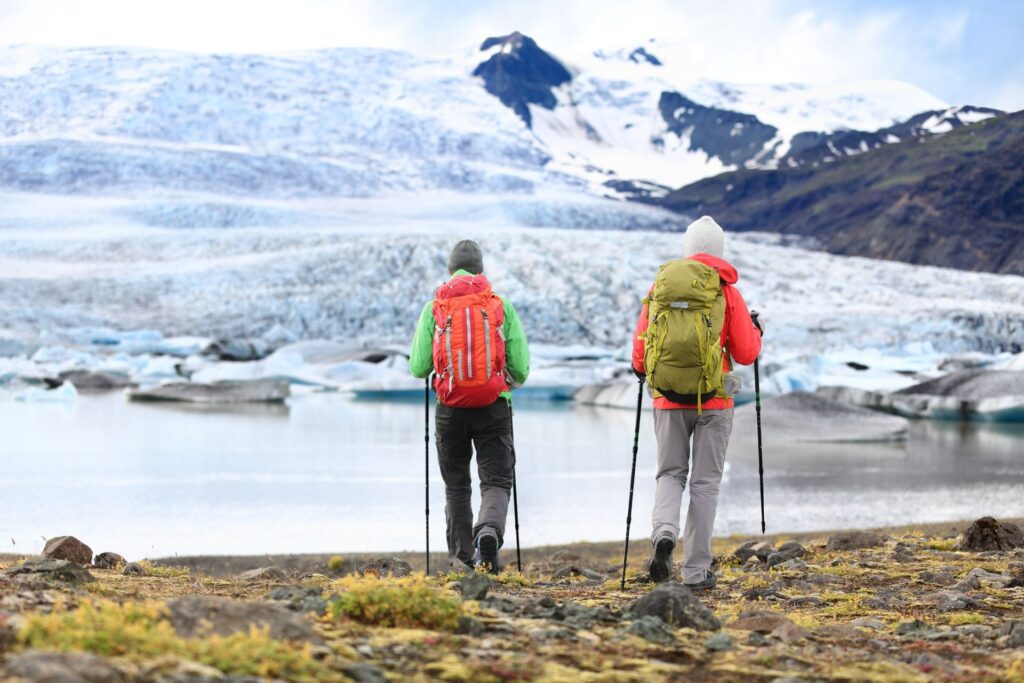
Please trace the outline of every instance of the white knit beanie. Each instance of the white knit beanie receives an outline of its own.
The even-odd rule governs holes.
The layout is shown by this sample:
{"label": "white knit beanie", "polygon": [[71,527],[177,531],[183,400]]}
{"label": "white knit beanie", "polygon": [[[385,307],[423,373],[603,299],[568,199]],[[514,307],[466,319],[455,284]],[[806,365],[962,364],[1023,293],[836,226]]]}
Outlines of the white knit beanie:
{"label": "white knit beanie", "polygon": [[720,258],[724,256],[724,231],[711,216],[702,216],[687,227],[684,239],[684,258],[688,258],[696,254],[703,253]]}

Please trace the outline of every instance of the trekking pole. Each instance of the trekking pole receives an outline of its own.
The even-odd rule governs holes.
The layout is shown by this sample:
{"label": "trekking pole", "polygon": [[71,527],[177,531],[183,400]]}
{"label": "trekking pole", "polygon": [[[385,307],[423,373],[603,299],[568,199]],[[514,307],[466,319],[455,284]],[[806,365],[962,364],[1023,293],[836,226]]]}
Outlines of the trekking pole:
{"label": "trekking pole", "polygon": [[643,389],[645,381],[645,377],[641,376],[639,379],[636,419],[632,455],[632,463],[627,513],[623,566],[621,584],[621,589],[625,591],[626,572],[628,556],[630,527],[631,523],[631,516],[633,501],[636,466],[643,394]]}
{"label": "trekking pole", "polygon": [[426,575],[430,575],[429,523],[429,517],[430,513],[429,504],[429,418],[430,378],[429,374],[425,380],[425,430],[424,434],[425,450],[425,529],[426,545],[425,553]]}
{"label": "trekking pole", "polygon": [[[755,404],[757,431],[758,449],[758,465],[760,496],[762,535],[766,530],[764,502],[764,476],[762,442],[761,415],[761,405],[759,381],[759,358],[755,358],[754,363],[755,397]],[[756,311],[751,311],[751,317],[753,322],[763,337],[763,330],[758,319],[759,313]]]}
{"label": "trekking pole", "polygon": [[513,421],[514,411],[510,402],[510,434],[513,444],[513,450],[512,489],[514,516],[514,521],[516,540],[516,552],[518,573],[522,573],[522,569],[520,539],[516,475],[514,426]]}

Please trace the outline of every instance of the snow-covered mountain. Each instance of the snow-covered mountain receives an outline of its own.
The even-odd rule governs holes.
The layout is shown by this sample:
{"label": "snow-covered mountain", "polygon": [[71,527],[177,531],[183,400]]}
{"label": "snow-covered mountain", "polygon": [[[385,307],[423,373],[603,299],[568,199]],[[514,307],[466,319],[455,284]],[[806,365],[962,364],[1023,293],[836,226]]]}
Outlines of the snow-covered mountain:
{"label": "snow-covered mountain", "polygon": [[[202,224],[285,224],[316,220],[304,210],[267,210],[257,202],[403,195],[432,191],[515,196],[548,193],[632,196],[680,185],[738,166],[771,166],[784,159],[792,164],[889,142],[901,133],[889,128],[926,111],[914,131],[936,131],[990,115],[987,110],[956,110],[910,84],[886,82],[828,86],[746,86],[695,79],[673,64],[671,46],[653,43],[628,51],[598,52],[582,61],[563,61],[518,32],[442,58],[422,58],[400,50],[340,49],[281,55],[208,55],[128,49],[0,48],[0,192],[103,197],[131,200],[97,215],[96,221],[160,222],[167,214],[192,216]],[[78,211],[50,222],[89,222]],[[153,199],[187,202],[178,212]],[[868,137],[849,138],[850,131],[881,131]],[[0,205],[0,222],[12,222]]]}

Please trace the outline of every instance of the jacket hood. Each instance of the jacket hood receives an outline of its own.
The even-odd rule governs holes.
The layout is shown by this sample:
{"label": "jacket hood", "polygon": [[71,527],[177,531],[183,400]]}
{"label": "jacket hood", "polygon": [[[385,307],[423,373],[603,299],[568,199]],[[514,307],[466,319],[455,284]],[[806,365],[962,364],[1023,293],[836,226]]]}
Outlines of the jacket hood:
{"label": "jacket hood", "polygon": [[721,281],[726,284],[733,285],[738,281],[738,271],[727,260],[703,253],[692,255],[690,258],[698,261],[716,270],[719,274]]}

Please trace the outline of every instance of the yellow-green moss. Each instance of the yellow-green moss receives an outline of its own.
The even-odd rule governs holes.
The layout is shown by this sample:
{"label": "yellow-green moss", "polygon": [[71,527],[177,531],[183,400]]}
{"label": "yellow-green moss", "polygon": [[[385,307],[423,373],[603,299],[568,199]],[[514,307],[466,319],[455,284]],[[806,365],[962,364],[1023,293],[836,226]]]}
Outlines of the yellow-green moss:
{"label": "yellow-green moss", "polygon": [[438,630],[453,630],[457,627],[462,611],[460,600],[452,594],[445,595],[430,585],[423,575],[417,574],[408,577],[382,579],[371,576],[342,578],[332,583],[331,588],[341,592],[330,604],[328,614],[331,619],[351,618],[362,623],[390,627],[423,628]]}
{"label": "yellow-green moss", "polygon": [[256,676],[310,682],[329,680],[329,671],[313,657],[309,645],[299,646],[270,639],[267,629],[252,629],[248,632],[200,639],[181,638],[175,631],[166,617],[166,607],[156,602],[127,602],[121,605],[110,601],[84,601],[76,609],[28,616],[18,634],[18,640],[21,647],[62,651],[82,651],[106,657],[118,657],[136,661],[169,656],[183,658],[213,667],[226,674]]}

